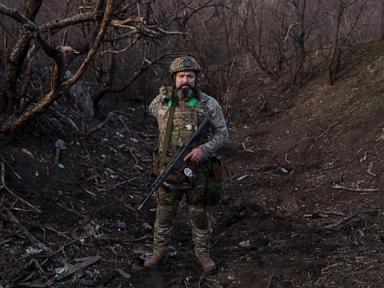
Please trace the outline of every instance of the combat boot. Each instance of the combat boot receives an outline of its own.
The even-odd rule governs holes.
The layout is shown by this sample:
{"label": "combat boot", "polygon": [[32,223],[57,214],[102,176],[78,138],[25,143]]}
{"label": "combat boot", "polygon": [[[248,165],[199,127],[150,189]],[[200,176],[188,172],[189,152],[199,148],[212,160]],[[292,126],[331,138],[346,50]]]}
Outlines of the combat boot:
{"label": "combat boot", "polygon": [[152,254],[145,260],[144,265],[145,268],[154,269],[158,268],[162,260],[166,257],[167,253],[167,248],[165,247],[159,247],[161,248],[156,248],[154,249]]}
{"label": "combat boot", "polygon": [[208,255],[200,255],[202,256],[197,256],[197,258],[202,267],[202,269],[205,273],[209,273],[215,271],[216,269],[216,265],[213,259]]}

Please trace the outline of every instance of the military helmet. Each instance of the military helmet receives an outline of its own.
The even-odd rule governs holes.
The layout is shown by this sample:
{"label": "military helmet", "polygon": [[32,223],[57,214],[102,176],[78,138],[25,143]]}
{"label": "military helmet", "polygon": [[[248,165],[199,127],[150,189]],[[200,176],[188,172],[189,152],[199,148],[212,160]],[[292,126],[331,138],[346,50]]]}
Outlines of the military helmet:
{"label": "military helmet", "polygon": [[178,72],[187,71],[192,71],[199,72],[203,69],[201,67],[196,60],[196,59],[190,56],[182,56],[184,57],[179,57],[173,60],[171,64],[170,63],[169,72],[172,76],[173,75]]}

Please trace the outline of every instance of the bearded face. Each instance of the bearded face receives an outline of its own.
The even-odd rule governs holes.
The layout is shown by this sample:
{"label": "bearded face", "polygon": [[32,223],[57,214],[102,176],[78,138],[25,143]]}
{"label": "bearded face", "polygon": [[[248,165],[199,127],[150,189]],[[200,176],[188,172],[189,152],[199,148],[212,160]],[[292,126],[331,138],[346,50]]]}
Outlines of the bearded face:
{"label": "bearded face", "polygon": [[176,93],[178,100],[187,99],[189,99],[193,97],[194,93],[194,88],[189,86],[190,85],[183,85],[182,87],[177,89],[176,92]]}
{"label": "bearded face", "polygon": [[176,73],[175,78],[176,94],[179,100],[180,99],[187,99],[191,98],[194,94],[194,92],[196,85],[196,75],[194,71],[184,71]]}

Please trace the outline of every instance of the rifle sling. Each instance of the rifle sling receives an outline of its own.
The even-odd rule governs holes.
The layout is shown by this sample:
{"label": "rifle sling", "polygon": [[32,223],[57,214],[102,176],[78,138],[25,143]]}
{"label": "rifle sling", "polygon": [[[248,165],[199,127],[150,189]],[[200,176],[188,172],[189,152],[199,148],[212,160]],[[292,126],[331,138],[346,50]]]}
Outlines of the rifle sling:
{"label": "rifle sling", "polygon": [[169,115],[167,121],[166,131],[165,136],[163,148],[163,150],[160,155],[160,168],[163,164],[168,151],[170,142],[173,123],[174,113],[175,109],[175,105],[172,104],[169,111]]}

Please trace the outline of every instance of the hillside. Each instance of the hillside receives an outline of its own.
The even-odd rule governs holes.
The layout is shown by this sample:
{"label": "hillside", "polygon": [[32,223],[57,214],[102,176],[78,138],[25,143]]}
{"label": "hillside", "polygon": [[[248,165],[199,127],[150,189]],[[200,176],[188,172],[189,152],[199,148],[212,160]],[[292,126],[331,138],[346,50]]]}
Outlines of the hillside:
{"label": "hillside", "polygon": [[[266,87],[255,96],[250,93],[238,110],[248,109],[250,113],[238,113],[238,125],[232,129],[232,156],[228,161],[232,171],[239,171],[232,177],[236,179],[242,175],[250,176],[241,181],[235,181],[230,187],[236,191],[236,202],[258,205],[268,216],[256,212],[253,218],[242,222],[244,231],[252,231],[254,239],[269,243],[261,251],[257,252],[255,258],[261,262],[256,270],[262,284],[258,287],[282,287],[382,287],[380,264],[383,260],[382,240],[383,173],[383,118],[384,59],[381,53],[382,43],[361,47],[354,60],[355,65],[333,86],[329,86],[320,76],[292,97],[290,91],[278,91],[277,87]],[[263,113],[256,113],[263,101],[267,102],[268,109]],[[241,276],[249,278],[249,269]]]}
{"label": "hillside", "polygon": [[[75,128],[88,131],[100,124],[100,120],[85,118],[68,108],[60,122],[50,111],[31,124],[11,142],[0,144],[2,168],[0,230],[0,287],[230,287],[383,287],[384,261],[383,181],[384,161],[381,156],[383,152],[384,66],[383,44],[370,44],[358,48],[345,74],[331,87],[321,76],[297,91],[283,91],[277,83],[251,80],[234,96],[229,124],[231,141],[223,150],[227,174],[226,190],[222,203],[212,210],[214,241],[213,255],[220,268],[216,275],[203,275],[193,256],[188,222],[181,207],[176,229],[173,254],[161,270],[148,272],[142,268],[143,259],[151,250],[152,227],[155,215],[153,200],[145,211],[139,213],[133,208],[143,197],[146,185],[151,181],[151,148],[156,144],[156,126],[153,120],[145,116],[143,105],[115,110],[109,121],[86,137],[80,137]],[[66,149],[62,151],[62,169],[52,165],[55,151],[54,143],[60,138],[64,140]],[[78,258],[101,256],[78,260],[90,264],[66,277],[56,276],[62,268],[68,272]],[[20,222],[12,220],[11,212]],[[27,238],[24,227],[31,233]]]}

